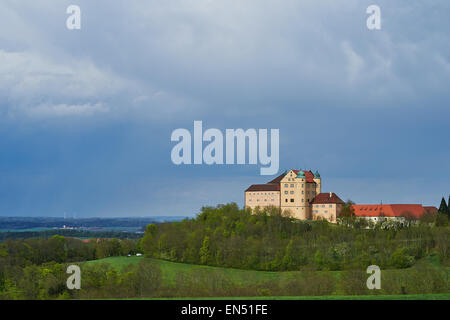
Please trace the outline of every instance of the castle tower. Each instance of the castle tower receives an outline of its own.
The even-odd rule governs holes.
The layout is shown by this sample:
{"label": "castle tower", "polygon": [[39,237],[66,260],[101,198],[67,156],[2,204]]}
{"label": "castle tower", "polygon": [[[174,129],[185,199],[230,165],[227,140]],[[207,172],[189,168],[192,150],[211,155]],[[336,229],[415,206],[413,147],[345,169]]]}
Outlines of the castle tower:
{"label": "castle tower", "polygon": [[279,207],[282,212],[289,211],[293,217],[302,220],[312,219],[312,214],[311,203],[315,197],[321,193],[321,178],[318,170],[314,173],[306,170],[293,170],[286,171],[276,178],[264,185],[251,185],[245,192],[245,206],[251,208],[271,206]]}
{"label": "castle tower", "polygon": [[316,182],[316,194],[320,194],[321,192],[321,177],[318,171],[316,169],[316,172],[314,174],[314,182]]}
{"label": "castle tower", "polygon": [[306,186],[307,186],[306,181],[306,176],[305,172],[301,169],[300,169],[297,174],[296,179],[299,183],[299,199],[298,203],[300,212],[300,219],[304,220],[309,219],[310,215],[310,212],[309,203],[307,199]]}

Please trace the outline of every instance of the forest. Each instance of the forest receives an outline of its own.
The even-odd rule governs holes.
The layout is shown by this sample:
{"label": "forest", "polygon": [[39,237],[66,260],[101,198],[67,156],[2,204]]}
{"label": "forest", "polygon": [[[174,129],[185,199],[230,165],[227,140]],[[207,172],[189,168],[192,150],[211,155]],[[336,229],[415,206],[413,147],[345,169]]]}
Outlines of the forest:
{"label": "forest", "polygon": [[[301,221],[293,219],[273,208],[251,212],[232,203],[215,207],[204,207],[195,219],[148,225],[141,239],[96,239],[86,242],[76,238],[55,235],[47,238],[10,239],[0,242],[0,299],[76,299],[109,298],[190,297],[272,296],[305,296],[391,294],[449,294],[449,236],[448,217],[441,214],[425,217],[416,223],[404,224],[384,224],[369,226],[352,216],[343,216],[338,224],[331,224],[325,221]],[[366,268],[374,263],[383,270],[383,285],[380,291],[370,292],[365,285],[367,277]],[[82,290],[70,290],[66,287],[67,267],[72,264],[81,266]],[[120,264],[107,263],[109,259],[119,259]],[[135,257],[140,252],[145,253],[145,257]]]}
{"label": "forest", "polygon": [[424,216],[421,221],[406,226],[392,222],[374,225],[366,229],[367,224],[360,219],[350,216],[341,216],[339,225],[321,221],[302,221],[291,218],[275,208],[268,208],[251,213],[250,209],[239,209],[235,203],[213,207],[204,207],[196,219],[147,226],[142,242],[142,247],[147,256],[162,259],[186,263],[254,270],[277,271],[302,270],[341,270],[361,268],[374,264],[382,268],[409,268],[417,261],[436,252],[442,265],[448,265],[448,254],[449,236],[448,217],[444,214]]}

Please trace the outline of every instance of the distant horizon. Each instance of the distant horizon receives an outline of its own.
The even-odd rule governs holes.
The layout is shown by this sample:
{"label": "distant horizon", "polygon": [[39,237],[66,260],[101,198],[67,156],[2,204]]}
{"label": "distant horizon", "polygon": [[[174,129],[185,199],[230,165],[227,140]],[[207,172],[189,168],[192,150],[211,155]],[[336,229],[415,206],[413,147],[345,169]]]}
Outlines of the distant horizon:
{"label": "distant horizon", "polygon": [[[0,214],[0,218],[31,218],[35,219],[40,218],[52,218],[64,220],[71,220],[94,219],[138,219],[145,218],[143,219],[162,218],[195,218],[200,212],[190,215],[166,215],[144,216],[99,216],[79,217],[73,218],[75,217],[66,217],[66,218],[59,216],[29,216],[23,215],[25,216],[20,215],[14,216],[6,216]],[[382,201],[377,203],[354,203],[360,205],[381,205],[379,204],[388,205],[396,205],[413,204],[417,204],[421,205],[425,207],[429,207],[430,206],[438,208],[439,204],[435,205],[433,204],[431,205],[426,203],[414,202],[391,202],[387,203]],[[244,208],[244,206],[239,206],[240,210]],[[341,199],[345,202],[350,199]],[[215,206],[220,205],[220,203]]]}

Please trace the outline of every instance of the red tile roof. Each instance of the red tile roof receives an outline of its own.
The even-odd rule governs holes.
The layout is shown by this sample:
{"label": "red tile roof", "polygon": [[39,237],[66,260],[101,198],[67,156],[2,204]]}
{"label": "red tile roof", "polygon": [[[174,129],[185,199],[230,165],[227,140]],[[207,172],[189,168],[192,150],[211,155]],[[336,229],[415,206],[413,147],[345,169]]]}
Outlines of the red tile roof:
{"label": "red tile roof", "polygon": [[345,202],[334,193],[321,193],[317,195],[316,195],[311,202],[313,204],[330,204],[328,203],[342,204]]}
{"label": "red tile roof", "polygon": [[[314,178],[314,174],[310,171],[304,171],[305,173],[306,182],[315,183]],[[285,172],[274,179],[272,181],[268,182],[269,184],[280,183],[283,178],[286,174]],[[292,170],[296,175],[298,174],[300,170],[296,170],[294,169]]]}
{"label": "red tile roof", "polygon": [[429,213],[434,213],[438,212],[438,208],[433,206],[424,206],[423,208]]}
{"label": "red tile roof", "polygon": [[400,217],[402,216],[407,217],[411,217],[417,219],[421,217],[425,212],[426,214],[426,209],[420,204],[387,204],[383,205],[353,205],[352,207],[354,210],[356,216],[365,217],[383,216],[390,217]]}
{"label": "red tile roof", "polygon": [[272,184],[268,183],[270,184],[260,184],[252,185],[246,190],[245,190],[246,192],[251,191],[249,192],[264,191],[280,191],[280,185],[278,184]]}
{"label": "red tile roof", "polygon": [[310,171],[304,171],[305,173],[306,181],[311,183],[315,183],[314,178],[314,174]]}

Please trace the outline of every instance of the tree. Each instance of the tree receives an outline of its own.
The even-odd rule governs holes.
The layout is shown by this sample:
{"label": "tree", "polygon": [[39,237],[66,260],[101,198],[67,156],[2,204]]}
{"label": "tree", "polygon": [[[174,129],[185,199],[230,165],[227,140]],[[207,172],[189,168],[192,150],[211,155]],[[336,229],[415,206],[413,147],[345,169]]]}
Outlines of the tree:
{"label": "tree", "polygon": [[157,248],[156,237],[157,233],[157,229],[156,225],[152,224],[148,224],[146,228],[144,235],[142,239],[142,247],[146,255],[150,256],[155,253],[155,252]]}
{"label": "tree", "polygon": [[66,243],[66,239],[62,236],[57,235],[53,235],[47,242],[44,242],[44,248],[46,251],[50,261],[55,261],[60,263],[65,261],[67,257]]}
{"label": "tree", "polygon": [[404,247],[400,247],[402,248],[399,248],[391,255],[390,260],[391,265],[396,268],[407,268],[413,265],[414,263],[414,257],[410,255],[409,256],[408,248]]}
{"label": "tree", "polygon": [[286,270],[293,270],[295,267],[295,255],[293,245],[293,240],[291,239],[288,244],[285,251],[285,254],[282,261],[283,267]]}
{"label": "tree", "polygon": [[123,255],[125,256],[129,254],[134,254],[136,250],[136,241],[134,240],[129,239],[125,239],[121,241],[121,255]]}
{"label": "tree", "polygon": [[318,250],[314,255],[314,263],[316,264],[316,268],[319,270],[321,270],[325,263],[325,261],[324,256],[320,250]]}
{"label": "tree", "polygon": [[353,206],[355,204],[351,200],[347,200],[347,202],[343,204],[341,210],[338,215],[337,218],[340,224],[342,224],[348,226],[353,225],[355,221],[355,214]]}
{"label": "tree", "polygon": [[436,240],[436,247],[438,254],[440,260],[442,264],[447,260],[449,249],[448,251],[449,246],[449,242],[448,240],[450,235],[450,231],[447,229],[443,229],[438,231],[435,238]]}
{"label": "tree", "polygon": [[353,207],[352,207],[355,203],[350,200],[346,200],[348,201],[342,205],[342,208],[340,212],[339,217],[351,217],[355,216],[355,213]]}
{"label": "tree", "polygon": [[210,245],[210,238],[207,236],[205,236],[202,247],[200,249],[200,259],[202,264],[207,264],[210,259],[210,255],[211,256],[209,247]]}
{"label": "tree", "polygon": [[440,214],[441,213],[448,214],[448,207],[444,198],[443,196],[441,202],[439,209]]}
{"label": "tree", "polygon": [[24,267],[23,277],[20,280],[20,286],[23,292],[26,299],[36,299],[39,297],[40,287],[40,280],[41,280],[39,268],[35,265],[34,265]]}
{"label": "tree", "polygon": [[435,225],[438,227],[443,227],[448,226],[448,222],[449,218],[448,218],[447,214],[439,212],[438,213],[436,217]]}

